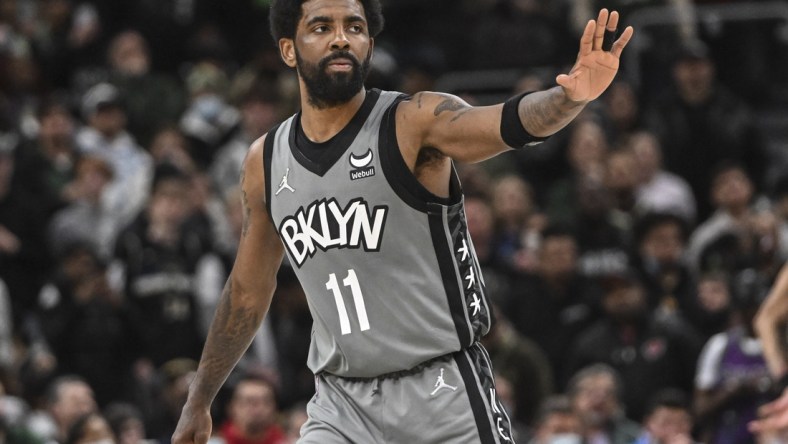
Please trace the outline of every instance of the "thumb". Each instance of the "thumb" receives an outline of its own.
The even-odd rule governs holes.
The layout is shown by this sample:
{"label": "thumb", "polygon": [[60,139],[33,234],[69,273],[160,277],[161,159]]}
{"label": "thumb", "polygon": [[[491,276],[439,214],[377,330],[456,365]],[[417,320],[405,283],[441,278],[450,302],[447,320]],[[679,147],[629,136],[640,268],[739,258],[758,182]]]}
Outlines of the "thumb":
{"label": "thumb", "polygon": [[574,82],[573,78],[566,74],[561,74],[556,77],[556,83],[561,86],[565,88],[570,88]]}

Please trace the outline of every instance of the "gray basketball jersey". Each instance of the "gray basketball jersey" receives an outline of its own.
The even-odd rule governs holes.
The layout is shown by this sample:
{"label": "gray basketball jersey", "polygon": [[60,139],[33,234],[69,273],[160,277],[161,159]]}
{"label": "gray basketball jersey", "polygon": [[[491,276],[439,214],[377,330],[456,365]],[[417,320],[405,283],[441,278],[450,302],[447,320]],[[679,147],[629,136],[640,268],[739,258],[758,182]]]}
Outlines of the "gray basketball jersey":
{"label": "gray basketball jersey", "polygon": [[450,198],[437,197],[422,187],[405,164],[396,141],[395,118],[396,104],[404,97],[398,93],[369,90],[361,108],[344,129],[329,141],[319,145],[319,159],[304,154],[310,143],[302,133],[298,113],[270,131],[266,139],[264,156],[268,211],[306,294],[314,324],[307,366],[315,373],[324,372],[347,377],[370,377],[410,369],[430,359],[466,348],[489,331],[491,319],[480,270],[467,228],[462,196],[456,173],[452,173]]}

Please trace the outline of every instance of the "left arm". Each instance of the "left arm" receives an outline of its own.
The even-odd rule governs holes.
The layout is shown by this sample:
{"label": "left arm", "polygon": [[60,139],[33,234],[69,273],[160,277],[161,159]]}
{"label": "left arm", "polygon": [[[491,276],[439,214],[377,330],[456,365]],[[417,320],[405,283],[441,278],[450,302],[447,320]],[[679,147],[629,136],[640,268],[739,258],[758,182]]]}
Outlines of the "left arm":
{"label": "left arm", "polygon": [[[609,49],[603,48],[605,33],[614,33],[618,23],[618,13],[603,9],[596,20],[589,20],[580,42],[580,50],[575,64],[568,74],[562,74],[556,77],[557,87],[523,96],[512,108],[502,104],[490,106],[472,107],[457,97],[438,93],[419,93],[410,100],[402,103],[397,113],[397,134],[406,158],[414,161],[423,147],[433,147],[446,157],[465,162],[478,162],[510,149],[511,140],[504,140],[501,133],[501,122],[510,127],[520,125],[515,131],[525,132],[536,138],[546,137],[560,130],[573,120],[589,102],[599,97],[608,87],[618,71],[620,55],[633,34],[633,29],[629,26]],[[517,116],[505,114],[509,107]]]}

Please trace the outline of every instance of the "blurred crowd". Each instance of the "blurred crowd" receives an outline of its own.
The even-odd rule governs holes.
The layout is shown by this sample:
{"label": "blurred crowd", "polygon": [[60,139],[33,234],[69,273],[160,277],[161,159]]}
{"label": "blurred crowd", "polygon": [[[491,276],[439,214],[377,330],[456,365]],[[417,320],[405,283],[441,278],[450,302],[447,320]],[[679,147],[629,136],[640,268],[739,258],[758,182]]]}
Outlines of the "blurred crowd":
{"label": "blurred crowd", "polygon": [[[727,8],[763,2],[696,1],[384,0],[387,27],[377,41],[368,86],[411,93],[435,89],[448,72],[490,70],[518,74],[503,96],[552,86],[554,76],[571,66],[582,26],[602,6],[620,10],[624,25],[650,11],[669,11],[672,22],[635,32],[639,72],[623,68],[614,84],[570,126],[537,147],[511,152],[477,165],[457,165],[466,196],[467,220],[498,321],[484,341],[493,361],[499,395],[515,422],[520,443],[743,443],[767,441],[746,432],[746,424],[774,391],[751,320],[788,255],[788,173],[779,170],[784,161],[762,123],[765,111],[786,110],[786,24],[777,21],[724,23],[696,20],[696,12],[718,2]],[[235,255],[243,217],[237,179],[249,144],[298,108],[296,75],[285,68],[267,31],[268,0],[0,0],[0,444],[169,442],[195,370],[211,318]],[[214,405],[215,444],[279,444],[296,441],[314,385],[306,363],[312,322],[303,292],[288,264],[283,264],[269,316]],[[447,90],[474,104],[486,104],[492,97],[477,86]]]}

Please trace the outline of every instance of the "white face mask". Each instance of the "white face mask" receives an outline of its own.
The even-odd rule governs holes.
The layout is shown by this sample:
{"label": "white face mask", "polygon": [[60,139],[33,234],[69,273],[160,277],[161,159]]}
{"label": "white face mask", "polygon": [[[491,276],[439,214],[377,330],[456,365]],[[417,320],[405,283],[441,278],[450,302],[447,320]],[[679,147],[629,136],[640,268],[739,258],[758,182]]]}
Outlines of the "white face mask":
{"label": "white face mask", "polygon": [[581,435],[570,433],[565,433],[563,434],[558,434],[554,435],[548,439],[548,444],[580,444],[584,441]]}

